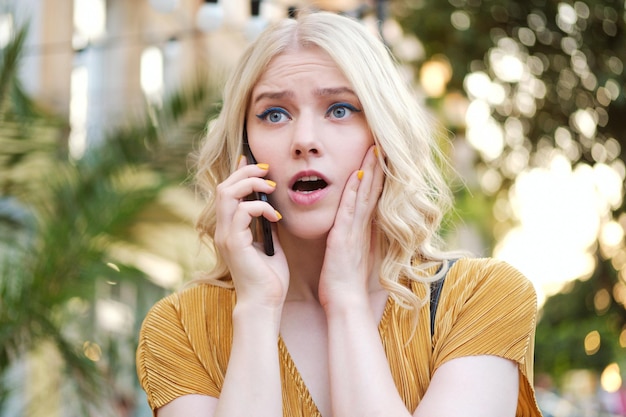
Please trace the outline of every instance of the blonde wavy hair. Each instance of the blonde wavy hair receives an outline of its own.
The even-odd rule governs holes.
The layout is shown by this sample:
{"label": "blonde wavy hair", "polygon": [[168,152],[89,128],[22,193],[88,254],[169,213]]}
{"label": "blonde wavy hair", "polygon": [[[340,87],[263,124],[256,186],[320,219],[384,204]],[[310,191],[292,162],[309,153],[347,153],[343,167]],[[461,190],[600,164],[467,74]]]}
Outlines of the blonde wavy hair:
{"label": "blonde wavy hair", "polygon": [[[196,181],[207,202],[197,222],[197,228],[202,239],[215,253],[216,263],[213,270],[199,280],[219,285],[231,285],[228,269],[212,241],[216,226],[215,192],[217,186],[233,172],[242,153],[242,139],[246,113],[254,85],[274,57],[293,48],[315,46],[327,52],[346,76],[360,100],[362,108],[379,150],[379,158],[385,172],[384,188],[375,213],[375,224],[379,231],[379,245],[383,259],[380,274],[381,283],[401,306],[412,309],[421,307],[427,301],[416,296],[406,284],[411,280],[425,283],[429,295],[429,284],[445,272],[447,254],[440,249],[441,243],[438,232],[443,215],[451,206],[451,194],[437,162],[444,159],[439,153],[431,121],[424,109],[418,104],[410,89],[398,72],[397,65],[383,42],[360,23],[350,18],[326,12],[300,13],[297,19],[286,19],[265,30],[247,49],[225,85],[222,109],[217,119],[213,121],[197,157]],[[444,264],[437,275],[426,274],[427,269]]]}

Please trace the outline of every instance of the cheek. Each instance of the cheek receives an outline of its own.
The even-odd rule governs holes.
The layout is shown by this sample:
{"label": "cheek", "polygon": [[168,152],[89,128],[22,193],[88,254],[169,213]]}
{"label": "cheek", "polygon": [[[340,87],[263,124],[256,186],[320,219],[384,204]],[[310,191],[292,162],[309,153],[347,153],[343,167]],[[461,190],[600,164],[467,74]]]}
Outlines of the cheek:
{"label": "cheek", "polygon": [[347,182],[351,175],[356,171],[362,169],[364,158],[369,146],[359,146],[357,147],[353,146],[351,147],[346,147],[336,156],[335,161],[336,166],[340,169],[344,178],[345,182]]}
{"label": "cheek", "polygon": [[366,134],[362,132],[359,132],[359,140],[352,141],[345,143],[342,152],[346,159],[350,161],[353,166],[355,163],[357,168],[360,167],[363,160],[367,152],[374,143],[373,138],[370,134]]}
{"label": "cheek", "polygon": [[258,147],[258,151],[259,153],[257,158],[258,162],[268,163],[270,167],[267,179],[268,178],[272,178],[274,174],[279,172],[284,165],[284,163],[287,158],[284,150],[276,146],[270,147]]}
{"label": "cheek", "polygon": [[258,163],[267,163],[271,166],[273,161],[277,159],[277,154],[279,150],[276,148],[275,144],[270,144],[270,141],[262,135],[255,132],[250,132],[249,137],[249,142],[251,151]]}
{"label": "cheek", "polygon": [[248,140],[253,154],[259,163],[263,162],[272,165],[272,161],[284,161],[286,153],[288,150],[289,141],[283,132],[272,131],[265,129],[258,128],[258,126],[250,126],[249,122],[248,133]]}

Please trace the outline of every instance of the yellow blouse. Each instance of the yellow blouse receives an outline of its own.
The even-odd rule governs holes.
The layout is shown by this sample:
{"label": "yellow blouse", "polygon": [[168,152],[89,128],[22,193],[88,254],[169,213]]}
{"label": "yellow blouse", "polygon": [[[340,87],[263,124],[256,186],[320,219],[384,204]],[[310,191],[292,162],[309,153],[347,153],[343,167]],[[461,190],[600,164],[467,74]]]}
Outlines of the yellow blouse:
{"label": "yellow blouse", "polygon": [[[536,402],[532,383],[535,322],[537,313],[536,296],[533,286],[522,274],[504,262],[486,258],[482,259],[460,259],[448,272],[441,294],[435,322],[435,332],[431,342],[429,307],[421,309],[416,331],[412,338],[412,315],[389,298],[379,325],[379,332],[398,391],[409,411],[414,411],[425,393],[434,372],[444,363],[455,358],[473,355],[495,355],[515,361],[519,368],[519,392],[516,416],[541,416]],[[232,339],[232,312],[235,302],[234,290],[203,284],[163,298],[151,310],[143,322],[137,353],[137,370],[140,382],[146,392],[149,405],[154,410],[183,395],[200,394],[219,397],[227,367]],[[321,417],[283,341],[278,338],[283,394],[283,416],[298,417]],[[425,296],[424,286],[413,282],[412,289],[421,297]]]}

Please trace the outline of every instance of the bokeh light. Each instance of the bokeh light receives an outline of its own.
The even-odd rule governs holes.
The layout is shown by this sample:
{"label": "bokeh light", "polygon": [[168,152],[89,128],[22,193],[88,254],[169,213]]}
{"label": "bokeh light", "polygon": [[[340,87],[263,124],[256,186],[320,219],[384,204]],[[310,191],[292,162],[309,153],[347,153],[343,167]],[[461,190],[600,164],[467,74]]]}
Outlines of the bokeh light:
{"label": "bokeh light", "polygon": [[83,345],[83,354],[90,360],[94,362],[98,362],[102,356],[102,350],[100,346],[96,343],[92,341],[85,341]]}
{"label": "bokeh light", "polygon": [[593,355],[597,353],[600,348],[601,344],[601,338],[600,334],[597,330],[593,330],[587,334],[584,340],[584,348],[587,355]]}
{"label": "bokeh light", "polygon": [[420,70],[420,84],[427,95],[431,97],[441,97],[446,91],[446,87],[452,76],[452,69],[450,64],[444,56],[436,56],[423,64]]}
{"label": "bokeh light", "polygon": [[602,373],[600,381],[602,387],[606,392],[611,393],[617,392],[621,388],[622,384],[621,372],[618,363],[613,363],[608,365]]}

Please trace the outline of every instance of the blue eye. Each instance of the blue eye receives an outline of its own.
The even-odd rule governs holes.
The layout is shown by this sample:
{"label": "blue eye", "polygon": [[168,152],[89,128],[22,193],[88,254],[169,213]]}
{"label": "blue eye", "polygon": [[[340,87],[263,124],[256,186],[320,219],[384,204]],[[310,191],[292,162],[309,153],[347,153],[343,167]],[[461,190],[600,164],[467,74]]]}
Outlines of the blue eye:
{"label": "blue eye", "polygon": [[342,119],[347,117],[353,112],[360,112],[360,110],[350,104],[346,103],[335,103],[328,108],[326,115],[336,119]]}
{"label": "blue eye", "polygon": [[289,113],[285,110],[281,108],[277,107],[272,107],[267,109],[260,114],[256,115],[259,119],[266,121],[270,123],[279,123],[290,119]]}

